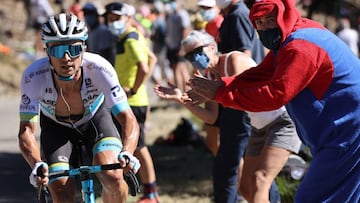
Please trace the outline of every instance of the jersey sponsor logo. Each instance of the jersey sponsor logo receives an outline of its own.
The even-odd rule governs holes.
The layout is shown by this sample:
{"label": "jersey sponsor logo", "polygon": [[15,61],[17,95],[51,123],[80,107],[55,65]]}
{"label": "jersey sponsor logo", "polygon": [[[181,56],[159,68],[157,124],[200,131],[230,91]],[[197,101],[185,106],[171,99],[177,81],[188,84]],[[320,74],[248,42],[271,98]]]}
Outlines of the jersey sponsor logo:
{"label": "jersey sponsor logo", "polygon": [[31,80],[27,75],[25,78],[25,84],[28,83],[32,82],[31,81]]}
{"label": "jersey sponsor logo", "polygon": [[93,92],[98,92],[98,89],[96,88],[91,88],[93,89],[88,89],[85,94],[87,95],[88,94],[95,93]]}
{"label": "jersey sponsor logo", "polygon": [[113,77],[113,73],[108,69],[107,69],[104,67],[94,66],[93,68],[101,71],[106,73],[107,74],[111,77]]}
{"label": "jersey sponsor logo", "polygon": [[69,159],[65,156],[60,155],[59,157],[58,155],[58,160],[62,162],[69,162]]}
{"label": "jersey sponsor logo", "polygon": [[111,88],[111,95],[116,98],[118,97],[121,89],[119,85],[117,85]]}
{"label": "jersey sponsor logo", "polygon": [[90,78],[85,78],[84,82],[85,81],[86,88],[88,88],[93,87],[93,86],[92,82]]}
{"label": "jersey sponsor logo", "polygon": [[45,90],[45,94],[46,93],[52,94],[53,93],[53,89],[50,87],[51,88],[46,88]]}
{"label": "jersey sponsor logo", "polygon": [[29,73],[29,76],[27,76],[31,79],[35,76],[34,72]]}
{"label": "jersey sponsor logo", "polygon": [[100,95],[94,94],[90,94],[85,98],[83,99],[83,103],[87,103],[92,100],[93,100],[99,96]]}
{"label": "jersey sponsor logo", "polygon": [[28,101],[25,101],[25,104],[23,100],[21,105],[20,103],[20,111],[23,112],[34,112],[35,110],[35,106],[33,105],[29,105],[30,101],[30,98]]}
{"label": "jersey sponsor logo", "polygon": [[41,69],[34,73],[37,75],[39,75],[49,72],[49,69],[47,68],[45,69]]}
{"label": "jersey sponsor logo", "polygon": [[56,101],[52,100],[47,100],[43,99],[42,102],[47,105],[56,106]]}
{"label": "jersey sponsor logo", "polygon": [[90,70],[92,70],[94,66],[95,65],[91,63],[87,65],[86,68]]}
{"label": "jersey sponsor logo", "polygon": [[22,99],[22,104],[23,104],[27,105],[31,103],[31,101],[29,97],[25,94],[24,95],[23,93],[22,97],[21,101]]}

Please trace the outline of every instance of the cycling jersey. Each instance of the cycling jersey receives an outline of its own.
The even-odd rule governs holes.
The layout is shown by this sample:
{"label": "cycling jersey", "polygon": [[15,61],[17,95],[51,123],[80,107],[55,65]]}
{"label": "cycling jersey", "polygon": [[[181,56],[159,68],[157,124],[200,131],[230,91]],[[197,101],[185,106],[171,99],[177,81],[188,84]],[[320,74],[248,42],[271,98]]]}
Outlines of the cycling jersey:
{"label": "cycling jersey", "polygon": [[[113,67],[107,60],[96,54],[85,52],[83,55],[83,60],[81,69],[82,73],[82,82],[80,92],[85,111],[81,119],[75,122],[74,125],[78,126],[87,122],[95,115],[101,105],[105,102],[106,107],[110,109],[113,113],[115,115],[125,110],[130,109],[125,92],[119,84],[117,75]],[[56,122],[65,126],[72,126],[71,124],[63,122],[57,119],[55,113],[57,99],[59,95],[56,89],[51,68],[48,57],[46,57],[36,61],[27,68],[22,75],[21,86],[20,119],[22,121],[38,121],[40,111],[46,116],[50,118]]]}

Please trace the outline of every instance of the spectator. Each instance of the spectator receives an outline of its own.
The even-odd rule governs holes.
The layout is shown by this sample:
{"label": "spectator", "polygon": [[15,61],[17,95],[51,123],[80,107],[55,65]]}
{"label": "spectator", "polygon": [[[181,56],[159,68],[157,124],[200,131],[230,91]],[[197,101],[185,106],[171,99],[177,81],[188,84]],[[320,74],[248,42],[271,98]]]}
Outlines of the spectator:
{"label": "spectator", "polygon": [[42,42],[41,37],[41,30],[42,24],[46,22],[49,16],[50,16],[54,15],[54,11],[50,4],[47,0],[31,0],[30,7],[30,20],[33,30],[34,28],[35,34],[35,42],[34,46],[35,50],[35,58],[40,58],[44,56],[45,56],[44,48],[45,48]]}
{"label": "spectator", "polygon": [[[269,199],[269,189],[274,179],[284,166],[291,152],[298,153],[301,143],[296,133],[295,128],[284,107],[280,108],[272,111],[260,112],[248,112],[252,127],[252,134],[249,139],[249,143],[246,150],[246,154],[243,167],[241,182],[242,187],[240,188],[248,202],[267,202]],[[215,40],[208,34],[204,32],[192,31],[183,41],[184,48],[188,60],[192,63],[194,67],[200,70],[205,69],[214,74],[219,74],[223,76],[237,75],[257,64],[247,55],[239,51],[235,51],[224,54],[218,54]],[[175,88],[168,88],[160,86],[155,86],[155,90],[158,95],[163,98],[174,99],[183,104],[196,115],[206,122],[213,122],[217,117],[217,113],[197,105],[193,105],[188,103],[184,103],[181,99],[182,94],[180,90]],[[209,58],[208,63],[201,63],[201,57]],[[222,146],[226,148],[231,146]],[[220,124],[220,132],[222,127]]]}
{"label": "spectator", "polygon": [[163,79],[165,79],[165,83],[169,82],[173,83],[173,73],[169,66],[169,63],[166,57],[166,45],[165,43],[166,31],[165,10],[163,2],[159,0],[154,3],[154,7],[152,11],[154,13],[155,19],[152,24],[151,29],[151,33],[150,37],[152,44],[152,49],[158,60],[153,72],[152,77],[152,81],[156,84],[161,84]]}
{"label": "spectator", "polygon": [[265,51],[263,46],[259,40],[257,36],[256,32],[250,21],[248,16],[249,10],[245,3],[241,0],[217,0],[217,5],[222,11],[224,16],[224,20],[220,28],[219,51],[222,53],[228,53],[235,50],[241,51],[247,54],[254,59],[256,63],[260,63],[263,59],[265,55]]}
{"label": "spectator", "polygon": [[359,49],[358,45],[359,41],[359,35],[356,29],[352,28],[351,26],[350,19],[346,17],[342,17],[339,21],[340,28],[338,32],[336,33],[338,37],[346,43],[350,48],[357,57],[358,55]]}
{"label": "spectator", "polygon": [[[216,2],[218,7],[221,9],[224,16],[224,20],[220,28],[220,33],[218,43],[220,53],[228,53],[232,51],[239,51],[243,52],[252,58],[253,58],[256,63],[260,63],[265,55],[265,50],[263,46],[257,37],[256,31],[252,25],[250,20],[248,16],[249,10],[245,3],[241,0],[217,0]],[[272,203],[280,201],[280,195],[277,189],[276,184],[273,184],[271,191],[270,198],[270,202]],[[246,129],[249,124],[250,126],[249,119],[242,119],[243,123],[239,123],[239,126],[243,125],[243,128]],[[229,173],[227,178],[232,180],[234,182],[236,178],[237,174],[235,173]],[[223,179],[224,174],[221,173],[221,169],[216,169],[220,172],[216,172],[215,175],[217,175]],[[232,196],[234,196],[237,190],[236,185],[231,188],[232,192]],[[215,189],[219,190],[218,194],[226,194],[220,191],[224,189],[218,186],[218,187]],[[245,149],[240,150],[239,158],[241,159],[243,155]],[[231,142],[234,140],[229,139],[225,139],[228,143],[224,143],[226,147]],[[228,122],[229,126],[225,128],[234,128],[234,125]],[[244,117],[248,117],[247,113],[243,112],[242,113]],[[229,109],[229,111],[239,111],[234,109]],[[247,131],[249,137],[251,132]],[[229,197],[222,196],[222,198],[227,198]],[[232,199],[234,197],[228,196]],[[216,182],[215,185],[216,188]]]}
{"label": "spectator", "polygon": [[174,78],[176,86],[183,90],[185,89],[186,83],[190,77],[186,62],[183,55],[185,55],[181,49],[181,40],[187,35],[191,28],[191,23],[189,15],[187,11],[183,7],[183,0],[174,0],[169,3],[170,9],[166,18],[166,25],[167,31],[165,40],[167,48],[167,57],[169,61],[171,69],[173,70]]}
{"label": "spectator", "polygon": [[[205,29],[205,31],[211,35],[218,43],[219,40],[219,30],[224,18],[220,13],[220,9],[216,5],[216,0],[198,0],[197,4],[200,13],[207,22]],[[219,111],[219,105],[210,101],[205,103],[205,107],[212,110],[216,112],[216,120],[210,123],[206,122],[205,121],[206,140],[206,144],[208,148],[212,153],[215,156],[218,150],[219,142],[220,138],[218,137],[220,136],[218,126],[219,128],[219,121],[218,123],[219,117],[218,113]]]}
{"label": "spectator", "polygon": [[224,18],[220,13],[220,9],[216,6],[216,1],[214,0],[198,0],[197,5],[199,7],[199,11],[205,21],[207,21],[206,28],[205,26],[205,31],[214,37],[214,38],[218,43],[219,39],[219,31]]}
{"label": "spectator", "polygon": [[[195,77],[189,81],[193,92],[203,98],[214,100],[232,108],[250,111],[264,111],[276,109],[284,104],[296,126],[300,139],[310,148],[312,155],[311,164],[296,193],[294,202],[360,202],[360,147],[360,70],[360,61],[342,41],[319,23],[302,17],[293,0],[268,0],[266,1],[256,1],[250,10],[250,18],[257,31],[264,45],[271,50],[261,64],[237,76],[221,78],[219,76],[215,82],[199,77]],[[192,97],[193,102],[201,102],[197,98]]]}
{"label": "spectator", "polygon": [[[139,171],[143,186],[144,195],[137,203],[158,203],[159,201],[157,190],[156,176],[152,158],[150,153],[145,143],[145,133],[144,128],[148,113],[149,101],[145,84],[147,78],[151,73],[151,71],[157,60],[149,60],[149,56],[155,56],[149,49],[146,39],[137,29],[133,27],[129,19],[128,6],[118,2],[112,2],[105,6],[106,11],[105,16],[109,27],[113,34],[117,37],[116,46],[116,50],[115,69],[119,76],[119,80],[123,87],[128,97],[128,101],[137,119],[137,121],[140,127],[140,136],[138,144],[134,154],[139,159],[142,166]],[[117,126],[120,129],[124,126]]]}
{"label": "spectator", "polygon": [[99,54],[109,61],[114,66],[115,54],[115,38],[107,26],[102,23],[99,18],[100,18],[98,11],[96,7],[93,3],[86,3],[82,8],[82,10],[86,24],[89,30],[89,36],[87,42],[87,51]]}
{"label": "spectator", "polygon": [[85,19],[84,18],[84,14],[80,3],[80,0],[74,0],[73,4],[70,6],[69,11],[69,12],[74,14],[75,15],[81,20]]}

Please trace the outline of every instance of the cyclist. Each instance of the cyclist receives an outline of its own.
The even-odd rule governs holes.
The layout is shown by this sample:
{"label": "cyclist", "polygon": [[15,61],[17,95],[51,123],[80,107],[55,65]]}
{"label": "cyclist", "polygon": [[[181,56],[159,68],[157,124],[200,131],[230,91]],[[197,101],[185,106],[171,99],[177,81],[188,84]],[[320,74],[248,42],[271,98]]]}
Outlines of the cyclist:
{"label": "cyclist", "polygon": [[[127,101],[126,93],[119,84],[117,75],[111,64],[99,55],[86,52],[84,43],[88,36],[87,29],[84,22],[79,20],[75,15],[61,13],[55,16],[50,17],[42,27],[42,39],[46,47],[47,57],[38,60],[33,63],[24,71],[21,82],[19,145],[24,158],[32,168],[30,176],[30,183],[36,187],[48,184],[54,202],[75,202],[75,180],[62,177],[49,181],[46,176],[50,172],[69,169],[72,162],[70,162],[73,147],[79,139],[84,143],[92,159],[92,163],[98,165],[115,163],[119,162],[124,168],[125,173],[132,169],[135,174],[140,166],[139,161],[132,155],[136,147],[139,135],[139,128],[135,117]],[[102,196],[104,202],[125,202],[128,194],[128,187],[123,177],[123,170],[112,170],[105,172],[101,172],[97,176],[103,187]],[[121,138],[113,123],[110,110],[123,127]],[[41,151],[35,137],[36,123],[40,119],[41,132],[40,137]],[[39,167],[46,177],[35,176]],[[129,156],[130,162],[126,167],[124,155]],[[43,160],[41,154],[45,155]]]}

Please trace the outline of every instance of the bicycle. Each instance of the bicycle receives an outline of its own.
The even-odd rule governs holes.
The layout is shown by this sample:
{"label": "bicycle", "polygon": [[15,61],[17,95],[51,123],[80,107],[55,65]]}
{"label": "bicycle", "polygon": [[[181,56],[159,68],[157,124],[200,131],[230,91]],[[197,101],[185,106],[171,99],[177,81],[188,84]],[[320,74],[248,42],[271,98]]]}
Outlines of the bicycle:
{"label": "bicycle", "polygon": [[[78,177],[81,183],[82,203],[95,203],[95,195],[93,174],[103,171],[108,170],[122,169],[123,167],[118,162],[113,164],[97,165],[80,165],[79,167],[73,168],[66,170],[57,171],[49,174],[49,180],[59,177],[67,176],[70,178],[76,178]],[[131,170],[126,174],[124,174],[124,178],[127,183],[129,187],[129,191],[132,196],[136,196],[137,193],[140,193],[140,186],[136,176]],[[40,186],[37,192],[37,198],[40,203],[51,203],[49,191],[46,186]],[[79,148],[83,150],[80,151],[80,162],[84,162],[84,146],[81,143]],[[42,170],[40,166],[37,171],[37,175],[43,177]],[[124,156],[125,160],[127,165],[130,160],[127,156]]]}

